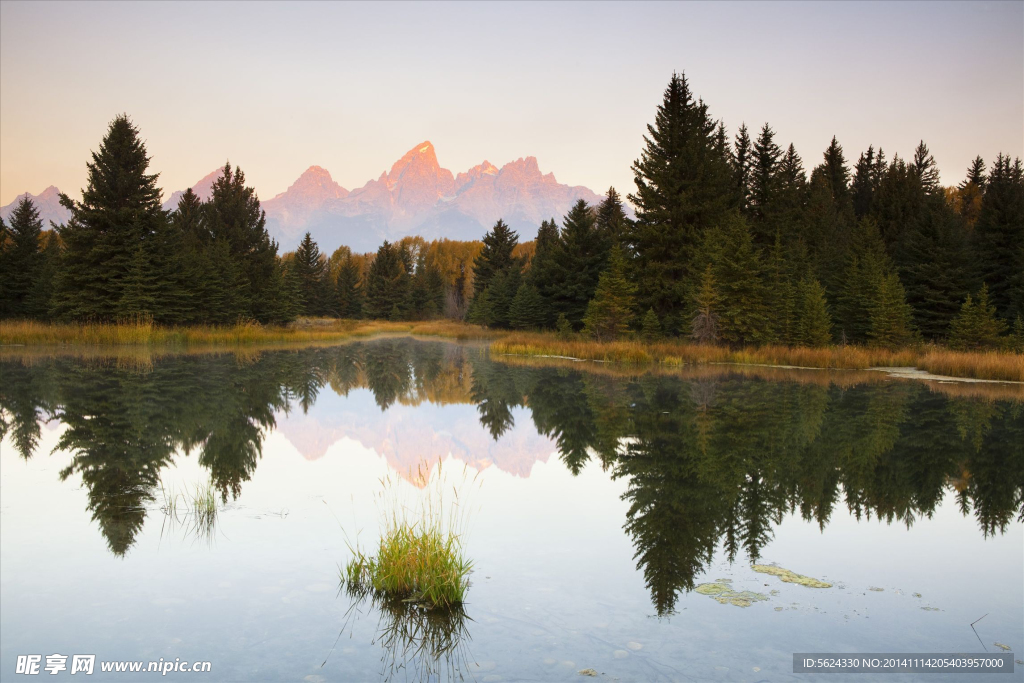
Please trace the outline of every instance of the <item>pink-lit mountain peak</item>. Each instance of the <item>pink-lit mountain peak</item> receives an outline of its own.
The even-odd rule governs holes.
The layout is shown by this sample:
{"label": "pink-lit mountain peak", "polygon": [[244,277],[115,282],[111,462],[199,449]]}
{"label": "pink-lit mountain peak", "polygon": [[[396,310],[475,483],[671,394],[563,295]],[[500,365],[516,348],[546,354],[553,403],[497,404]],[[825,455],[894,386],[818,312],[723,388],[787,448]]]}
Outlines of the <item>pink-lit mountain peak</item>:
{"label": "pink-lit mountain peak", "polygon": [[319,166],[313,165],[303,172],[295,182],[290,186],[286,192],[278,195],[280,197],[286,194],[310,200],[319,201],[343,198],[349,194],[347,190],[334,181],[329,171]]}

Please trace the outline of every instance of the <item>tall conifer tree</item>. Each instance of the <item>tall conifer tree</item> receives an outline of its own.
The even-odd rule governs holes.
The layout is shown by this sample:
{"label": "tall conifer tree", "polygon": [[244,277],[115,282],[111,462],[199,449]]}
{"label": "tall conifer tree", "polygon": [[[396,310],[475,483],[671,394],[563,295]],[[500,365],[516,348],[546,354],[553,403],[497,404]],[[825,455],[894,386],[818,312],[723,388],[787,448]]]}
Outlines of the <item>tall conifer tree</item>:
{"label": "tall conifer tree", "polygon": [[690,293],[697,283],[691,269],[694,253],[704,231],[719,223],[736,202],[728,160],[722,154],[716,139],[716,122],[709,117],[707,105],[694,99],[683,74],[673,74],[653,123],[649,125],[641,158],[633,164],[637,192],[629,197],[637,210],[637,219],[631,231],[632,267],[641,309],[653,308],[669,333],[676,333],[685,325]]}

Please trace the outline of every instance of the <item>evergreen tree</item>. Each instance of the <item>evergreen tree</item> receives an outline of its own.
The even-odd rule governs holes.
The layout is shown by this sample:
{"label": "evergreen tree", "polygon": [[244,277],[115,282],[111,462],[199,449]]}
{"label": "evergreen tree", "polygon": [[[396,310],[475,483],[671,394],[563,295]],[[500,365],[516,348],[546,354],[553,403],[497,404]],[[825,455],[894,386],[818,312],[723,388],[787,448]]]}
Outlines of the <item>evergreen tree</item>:
{"label": "evergreen tree", "polygon": [[736,136],[731,156],[733,183],[735,190],[739,209],[744,213],[748,210],[751,191],[751,173],[752,159],[751,142],[746,125],[742,123]]}
{"label": "evergreen tree", "polygon": [[937,339],[944,336],[968,289],[970,279],[969,264],[964,254],[969,254],[969,244],[963,221],[940,196],[932,196],[926,200],[912,230],[907,234],[901,253],[902,258],[901,279],[905,284],[908,302],[913,309],[915,326],[926,338]]}
{"label": "evergreen tree", "polygon": [[[71,219],[59,230],[65,249],[55,299],[57,313],[67,319],[113,320],[123,312],[137,307],[136,302],[144,302],[138,295],[138,277],[130,275],[142,265],[153,268],[159,255],[155,253],[155,236],[166,224],[167,216],[160,206],[161,193],[156,184],[158,175],[146,173],[150,160],[137,129],[124,114],[112,120],[98,151],[87,165],[87,183],[81,202],[75,202],[63,194],[60,201],[71,213]],[[164,284],[157,281],[154,286],[158,288]],[[130,286],[135,292],[125,292]]]}
{"label": "evergreen tree", "polygon": [[894,271],[894,267],[887,253],[876,224],[869,217],[858,222],[845,257],[840,286],[835,300],[836,308],[837,335],[840,341],[858,343],[866,342],[870,335],[872,310],[877,296],[878,285],[884,277]]}
{"label": "evergreen tree", "polygon": [[882,277],[878,283],[875,297],[871,309],[869,340],[874,345],[892,349],[904,347],[916,340],[912,325],[911,307],[906,303],[905,291],[896,273],[890,272]]}
{"label": "evergreen tree", "polygon": [[547,320],[547,315],[544,302],[535,286],[527,282],[520,285],[512,302],[510,310],[510,326],[514,329],[537,329],[543,326]]}
{"label": "evergreen tree", "polygon": [[764,278],[764,269],[760,253],[754,245],[750,230],[744,218],[734,215],[723,226],[707,233],[700,257],[701,261],[712,266],[715,284],[720,301],[719,322],[719,339],[732,344],[764,342],[769,334],[769,314],[767,308],[768,298]]}
{"label": "evergreen tree", "polygon": [[705,230],[720,223],[727,212],[736,205],[731,172],[726,158],[722,156],[716,137],[716,123],[709,117],[707,105],[693,99],[684,76],[673,73],[653,125],[649,125],[641,158],[632,165],[637,189],[630,198],[638,213],[629,240],[634,254],[631,263],[641,308],[653,308],[669,332],[675,333],[685,326],[689,297],[697,278],[691,268],[695,251]]}
{"label": "evergreen tree", "polygon": [[26,195],[21,197],[11,217],[11,223],[9,228],[10,244],[5,260],[4,289],[3,294],[8,316],[15,317],[37,318],[45,315],[47,309],[35,299],[34,294],[39,287],[44,265],[43,256],[40,246],[42,231],[42,224],[38,211],[32,201]]}
{"label": "evergreen tree", "polygon": [[367,274],[364,310],[371,319],[390,319],[397,310],[400,315],[406,305],[408,275],[405,270],[398,246],[385,241],[379,248]]}
{"label": "evergreen tree", "polygon": [[937,165],[926,144],[921,140],[915,151],[913,162],[911,167],[918,184],[926,194],[935,194],[940,192],[939,174]]}
{"label": "evergreen tree", "polygon": [[838,143],[835,135],[825,152],[823,163],[815,169],[814,174],[820,177],[831,195],[833,201],[836,206],[845,208],[848,203],[852,209],[852,202],[849,189],[850,174],[844,156],[842,147]]}
{"label": "evergreen tree", "polygon": [[30,298],[30,309],[37,311],[37,315],[42,318],[48,317],[49,312],[52,308],[56,279],[60,268],[63,251],[59,236],[55,230],[49,230],[42,233],[42,262],[37,283]]}
{"label": "evergreen tree", "polygon": [[213,240],[226,242],[230,256],[245,282],[244,298],[245,314],[261,322],[268,322],[275,304],[272,294],[283,284],[283,273],[278,272],[277,245],[270,237],[266,229],[266,217],[254,189],[245,185],[245,176],[240,168],[232,169],[230,164],[225,164],[222,174],[213,184],[211,198],[204,207],[206,225]]}
{"label": "evergreen tree", "polygon": [[11,313],[12,301],[9,291],[11,279],[15,276],[12,262],[13,240],[8,227],[2,217],[0,217],[0,319],[9,317]]}
{"label": "evergreen tree", "polygon": [[827,307],[824,289],[816,279],[811,279],[800,282],[795,336],[794,341],[800,345],[814,347],[822,347],[831,343],[832,337],[832,322]]}
{"label": "evergreen tree", "polygon": [[[622,249],[626,249],[630,223],[631,222],[626,213],[619,195],[614,187],[610,187],[605,198],[597,208],[596,221],[596,229],[601,241],[610,249],[612,245],[617,245]],[[538,231],[538,250],[540,246],[540,235]]]}
{"label": "evergreen tree", "polygon": [[518,242],[518,234],[509,228],[500,218],[490,231],[486,233],[483,239],[483,247],[476,259],[473,266],[474,278],[473,282],[475,294],[479,294],[490,284],[492,279],[499,273],[511,267],[515,259],[512,254]]}
{"label": "evergreen tree", "polygon": [[338,272],[335,291],[336,291],[337,309],[340,317],[356,319],[362,317],[363,307],[363,294],[360,282],[359,264],[350,256],[342,262]]}
{"label": "evergreen tree", "polygon": [[869,145],[867,151],[861,154],[855,166],[854,175],[851,187],[853,207],[855,215],[859,219],[870,214],[875,186],[874,174],[875,170],[874,166],[876,157],[873,146]]}
{"label": "evergreen tree", "polygon": [[417,258],[415,272],[411,282],[410,305],[412,314],[419,319],[432,319],[437,317],[442,313],[444,302],[444,283],[439,271],[433,264],[427,260],[425,252],[421,251]]}
{"label": "evergreen tree", "polygon": [[642,340],[647,343],[652,343],[662,339],[662,331],[660,323],[654,310],[649,308],[642,320],[640,334]]}
{"label": "evergreen tree", "polygon": [[601,273],[594,297],[588,304],[584,318],[584,331],[600,341],[614,339],[626,333],[633,318],[633,313],[635,286],[627,280],[625,261],[618,246],[613,246],[608,261],[608,267]]}
{"label": "evergreen tree", "polygon": [[750,180],[750,214],[756,242],[763,246],[771,246],[779,227],[776,203],[779,193],[782,151],[774,141],[775,133],[766,122],[753,146]]}
{"label": "evergreen tree", "polygon": [[989,303],[987,285],[983,285],[975,300],[968,294],[958,314],[951,323],[948,341],[950,347],[957,350],[971,350],[983,348],[996,348],[1000,343],[1000,337],[1007,329],[1006,323],[997,317],[995,307]]}
{"label": "evergreen tree", "polygon": [[562,251],[561,236],[555,220],[543,221],[538,231],[536,242],[536,250],[527,274],[527,281],[535,287],[542,301],[542,327],[553,327],[557,314],[554,301],[561,283],[562,270],[559,260]]}
{"label": "evergreen tree", "polygon": [[317,244],[312,238],[310,233],[306,232],[295,253],[292,267],[298,280],[300,309],[302,315],[311,316],[325,315],[331,307],[325,299],[325,283],[327,279],[327,265],[326,260],[321,253]]}
{"label": "evergreen tree", "polygon": [[1020,158],[1011,163],[1010,158],[1000,154],[991,168],[975,229],[975,256],[977,281],[988,285],[989,295],[998,315],[1005,320],[1011,320],[1018,314],[1024,313],[1024,242],[1024,178]]}
{"label": "evergreen tree", "polygon": [[806,246],[806,233],[808,190],[807,177],[800,157],[797,153],[794,145],[790,144],[779,165],[777,198],[775,202],[777,221],[777,234],[781,234],[784,247],[800,240]]}
{"label": "evergreen tree", "polygon": [[788,343],[792,340],[798,299],[797,289],[794,285],[794,275],[792,266],[784,251],[780,234],[776,233],[775,241],[768,255],[766,264],[767,298],[770,329],[766,331],[766,341],[781,343]]}
{"label": "evergreen tree", "polygon": [[[695,298],[695,313],[691,325],[691,336],[698,344],[713,344],[719,339],[719,308],[720,300],[717,292],[712,264],[708,264],[703,272],[700,287]],[[649,322],[652,326],[657,324],[657,317],[652,315],[653,311],[649,310],[644,322],[645,330]],[[648,317],[654,318],[650,321]]]}
{"label": "evergreen tree", "polygon": [[552,292],[555,311],[564,312],[575,330],[582,326],[588,303],[594,296],[602,270],[607,262],[609,245],[598,231],[594,213],[584,200],[579,199],[564,218],[556,264],[559,271],[556,289]]}
{"label": "evergreen tree", "polygon": [[969,166],[965,180],[958,185],[958,211],[965,223],[966,227],[970,230],[974,228],[980,211],[986,180],[985,161],[978,155]]}

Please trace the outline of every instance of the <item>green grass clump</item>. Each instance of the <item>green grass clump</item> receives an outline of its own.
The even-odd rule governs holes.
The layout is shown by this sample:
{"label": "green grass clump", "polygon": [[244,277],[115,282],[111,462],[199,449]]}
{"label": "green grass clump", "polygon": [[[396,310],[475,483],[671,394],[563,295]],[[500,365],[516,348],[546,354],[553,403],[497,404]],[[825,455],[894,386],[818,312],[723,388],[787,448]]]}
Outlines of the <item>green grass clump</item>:
{"label": "green grass clump", "polygon": [[[387,505],[376,555],[370,557],[357,548],[352,548],[353,558],[342,568],[341,579],[351,592],[370,592],[379,598],[410,603],[418,603],[430,609],[456,607],[463,604],[468,587],[472,564],[465,556],[463,530],[467,521],[466,507],[460,504],[459,487],[450,487],[455,497],[446,510],[444,494],[450,489],[443,483],[440,465],[433,486],[426,486],[419,508],[411,508],[400,501],[397,481],[386,477],[383,481],[385,492],[380,499]],[[421,467],[419,481],[428,481],[432,477],[424,476]]]}

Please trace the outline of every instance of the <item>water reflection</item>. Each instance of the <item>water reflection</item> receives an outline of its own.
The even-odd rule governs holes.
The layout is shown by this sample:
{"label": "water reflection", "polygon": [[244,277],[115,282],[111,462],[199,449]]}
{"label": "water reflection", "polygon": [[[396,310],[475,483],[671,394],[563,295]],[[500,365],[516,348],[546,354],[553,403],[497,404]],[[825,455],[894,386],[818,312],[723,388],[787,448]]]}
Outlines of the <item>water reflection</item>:
{"label": "water reflection", "polygon": [[[844,505],[857,517],[907,525],[932,514],[945,494],[953,490],[963,515],[973,515],[983,536],[1004,532],[1014,520],[1024,521],[1024,403],[1014,387],[1000,389],[891,380],[877,374],[790,373],[745,369],[701,369],[672,374],[622,372],[597,366],[549,367],[490,359],[483,348],[405,339],[389,339],[318,349],[235,354],[180,355],[144,360],[7,357],[0,359],[0,428],[23,458],[37,457],[41,423],[57,420],[64,428],[57,448],[72,455],[61,479],[79,473],[88,492],[88,509],[114,554],[123,555],[131,548],[159,491],[160,472],[178,458],[195,454],[224,501],[237,497],[260,462],[263,441],[282,414],[308,413],[325,391],[340,396],[368,388],[384,420],[393,408],[474,404],[486,440],[507,441],[517,416],[528,414],[541,438],[516,455],[528,464],[555,451],[574,474],[592,460],[627,485],[628,512],[624,523],[658,615],[671,614],[681,591],[689,591],[721,546],[730,560],[745,557],[755,562],[785,513],[795,512],[825,528],[837,506]],[[469,460],[482,443],[467,425],[431,424],[451,437],[439,445],[417,437],[407,448],[424,461],[437,459],[432,447]],[[347,430],[361,429],[372,415],[348,418]],[[386,439],[386,428],[360,431],[364,439]]]}
{"label": "water reflection", "polygon": [[379,597],[371,592],[343,586],[339,591],[347,596],[350,602],[339,636],[339,640],[351,631],[355,621],[367,612],[377,613],[378,621],[373,644],[381,645],[380,677],[387,681],[397,678],[428,681],[465,680],[471,660],[468,647],[471,638],[467,625],[470,619],[461,605],[445,609],[429,610],[418,603]]}

